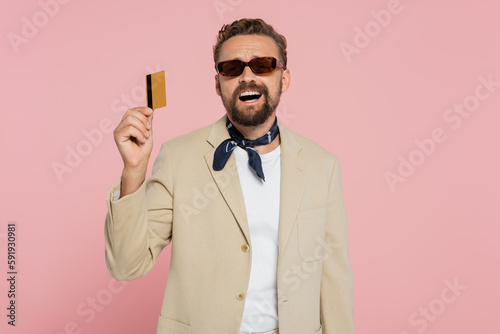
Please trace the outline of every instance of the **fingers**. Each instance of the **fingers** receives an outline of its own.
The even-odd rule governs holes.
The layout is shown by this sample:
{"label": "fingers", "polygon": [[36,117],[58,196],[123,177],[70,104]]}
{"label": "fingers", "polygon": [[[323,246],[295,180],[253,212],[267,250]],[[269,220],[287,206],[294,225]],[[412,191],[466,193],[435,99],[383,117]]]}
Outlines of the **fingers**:
{"label": "fingers", "polygon": [[149,108],[145,107],[137,107],[129,109],[124,115],[123,118],[125,118],[129,116],[134,116],[136,117],[144,123],[144,126],[149,129],[151,128],[151,122],[153,114],[153,110]]}
{"label": "fingers", "polygon": [[120,141],[123,142],[131,138],[130,136],[134,137],[141,143],[145,143],[150,134],[148,130],[145,126],[143,122],[133,116],[126,116],[122,121],[117,129],[118,134],[119,138],[116,138]]}
{"label": "fingers", "polygon": [[144,134],[136,128],[132,126],[129,126],[124,133],[124,136],[120,139],[123,141],[131,140],[134,141],[131,137],[135,138],[137,142],[141,144],[145,144],[146,143],[149,136],[144,136]]}
{"label": "fingers", "polygon": [[144,144],[151,135],[152,125],[151,123],[152,119],[153,110],[149,108],[145,107],[136,107],[128,110],[124,115],[120,123],[115,130],[115,140],[120,142],[124,142],[130,140],[130,136],[136,138],[139,143]]}

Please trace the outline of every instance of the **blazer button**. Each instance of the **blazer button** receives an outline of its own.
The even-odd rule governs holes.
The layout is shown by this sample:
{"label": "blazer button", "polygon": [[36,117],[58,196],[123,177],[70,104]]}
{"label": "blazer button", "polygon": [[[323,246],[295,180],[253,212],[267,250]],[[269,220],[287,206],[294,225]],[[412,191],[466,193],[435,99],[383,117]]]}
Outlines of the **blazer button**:
{"label": "blazer button", "polygon": [[249,250],[249,246],[248,244],[244,244],[241,246],[241,250],[244,252],[248,252]]}
{"label": "blazer button", "polygon": [[236,298],[239,300],[243,300],[245,298],[245,294],[243,292],[239,291],[238,293],[237,291]]}

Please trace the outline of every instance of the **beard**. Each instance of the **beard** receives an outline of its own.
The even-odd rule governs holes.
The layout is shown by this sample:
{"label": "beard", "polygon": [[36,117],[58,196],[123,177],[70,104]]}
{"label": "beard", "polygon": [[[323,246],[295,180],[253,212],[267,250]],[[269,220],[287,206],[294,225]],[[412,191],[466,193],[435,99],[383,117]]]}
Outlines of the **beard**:
{"label": "beard", "polygon": [[[232,120],[240,125],[249,127],[252,126],[257,126],[264,123],[273,113],[276,109],[279,103],[282,90],[282,83],[280,79],[279,87],[276,98],[272,98],[269,94],[269,90],[265,85],[259,86],[254,83],[246,84],[248,83],[243,82],[235,89],[231,97],[227,98],[221,94],[221,98],[224,106]],[[262,94],[260,99],[263,99],[263,103],[261,107],[255,106],[248,107],[246,111],[239,109],[237,105],[241,91],[246,89],[252,89],[259,90]],[[220,82],[219,84],[219,90],[220,88]]]}

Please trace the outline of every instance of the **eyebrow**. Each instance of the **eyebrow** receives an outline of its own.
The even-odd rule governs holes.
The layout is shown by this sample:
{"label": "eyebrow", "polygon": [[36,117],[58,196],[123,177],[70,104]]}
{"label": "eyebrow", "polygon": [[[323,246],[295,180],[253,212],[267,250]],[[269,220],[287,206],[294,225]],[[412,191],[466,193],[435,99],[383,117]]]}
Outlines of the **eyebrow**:
{"label": "eyebrow", "polygon": [[[257,56],[259,55],[252,54],[251,57],[252,55],[252,59],[261,57],[263,56]],[[240,57],[236,57],[236,58],[231,59],[234,60],[239,60],[243,61],[244,60]]]}

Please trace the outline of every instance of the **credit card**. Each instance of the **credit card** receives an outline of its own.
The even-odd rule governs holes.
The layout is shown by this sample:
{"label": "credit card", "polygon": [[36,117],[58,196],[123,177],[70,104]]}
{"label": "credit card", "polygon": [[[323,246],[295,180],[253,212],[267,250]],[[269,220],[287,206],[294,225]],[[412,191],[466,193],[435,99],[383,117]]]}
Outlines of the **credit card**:
{"label": "credit card", "polygon": [[166,106],[166,97],[165,74],[164,70],[159,72],[153,73],[146,76],[147,103],[149,108],[154,109],[160,108]]}

